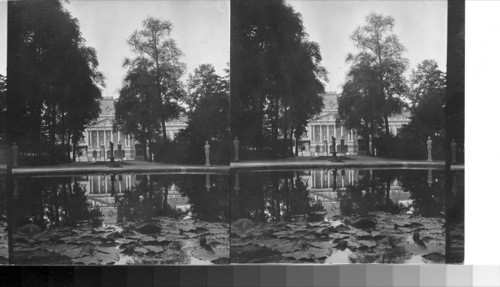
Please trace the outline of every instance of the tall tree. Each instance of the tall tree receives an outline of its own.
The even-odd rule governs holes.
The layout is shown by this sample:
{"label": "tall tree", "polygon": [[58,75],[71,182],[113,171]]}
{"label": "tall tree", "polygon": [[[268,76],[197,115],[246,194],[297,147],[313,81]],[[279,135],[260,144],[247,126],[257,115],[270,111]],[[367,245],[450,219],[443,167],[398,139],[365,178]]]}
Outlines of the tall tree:
{"label": "tall tree", "polygon": [[434,142],[434,158],[442,158],[442,146],[444,142],[445,130],[445,114],[444,110],[446,93],[446,76],[443,72],[439,70],[436,61],[432,60],[425,60],[414,69],[410,77],[410,91],[407,96],[410,102],[409,107],[411,112],[410,123],[404,126],[399,132],[398,137],[401,141],[400,145],[406,146],[402,151],[401,157],[410,158],[420,158],[426,154],[426,141],[428,136],[431,136]]}
{"label": "tall tree", "polygon": [[122,87],[119,92],[119,97],[115,103],[115,117],[114,128],[118,129],[127,135],[131,135],[141,143],[145,152],[148,141],[150,143],[160,129],[161,125],[159,120],[156,114],[152,113],[157,107],[157,102],[155,96],[155,92],[154,77],[146,70],[139,66],[129,70],[126,76]]}
{"label": "tall tree", "polygon": [[294,134],[296,139],[301,138],[308,120],[320,112],[322,107],[322,98],[327,72],[321,65],[321,56],[319,46],[309,40],[300,15],[282,0],[264,1],[239,1],[231,1],[232,20],[231,25],[231,127],[234,136],[240,137],[243,146],[249,149],[262,151],[270,150],[275,157],[290,154],[288,150]]}
{"label": "tall tree", "polygon": [[178,48],[175,41],[171,38],[172,24],[168,21],[164,21],[150,17],[143,21],[143,28],[134,32],[128,40],[128,44],[136,56],[132,58],[125,59],[124,66],[130,70],[140,70],[150,74],[152,78],[152,88],[151,94],[154,98],[155,103],[151,111],[159,120],[162,130],[162,137],[165,146],[167,145],[166,122],[170,119],[176,118],[179,114],[179,102],[184,96],[182,84],[180,78],[183,74],[185,69],[185,65],[179,61],[182,53]]}
{"label": "tall tree", "polygon": [[229,158],[230,143],[229,134],[229,70],[226,70],[226,75],[223,77],[216,74],[213,66],[208,64],[204,64],[197,67],[188,82],[191,92],[188,96],[187,102],[193,103],[188,113],[188,126],[177,135],[176,141],[181,151],[177,153],[183,156],[182,162],[197,163],[203,163],[205,159],[202,147],[208,140],[211,146],[211,159],[214,164],[229,164]]}
{"label": "tall tree", "polygon": [[412,112],[411,123],[417,126],[424,140],[427,136],[435,136],[444,137],[445,120],[444,115],[444,110],[446,91],[446,75],[438,69],[437,61],[433,60],[424,60],[422,63],[418,64],[417,69],[412,71],[410,79],[410,86],[411,90],[408,94],[411,104],[410,108]]}
{"label": "tall tree", "polygon": [[378,92],[372,96],[379,97],[383,103],[380,112],[384,120],[386,142],[387,144],[390,137],[388,118],[392,115],[401,112],[403,105],[400,97],[406,93],[407,89],[405,79],[403,74],[407,68],[408,64],[408,60],[402,56],[406,48],[401,43],[397,35],[393,33],[394,23],[394,18],[390,16],[385,16],[373,13],[366,17],[366,23],[355,30],[351,37],[358,51],[357,53],[349,54],[346,61],[352,65],[369,65],[375,73],[374,75],[378,83]]}
{"label": "tall tree", "polygon": [[[348,73],[346,81],[343,86],[341,95],[338,100],[338,121],[347,128],[356,130],[359,135],[362,135],[366,142],[366,146],[369,147],[369,140],[375,136],[379,131],[379,127],[383,122],[379,112],[383,103],[380,98],[373,96],[377,93],[378,87],[378,81],[376,80],[375,71],[369,66],[359,62],[359,65],[352,65]],[[372,155],[374,148],[372,144]],[[370,154],[370,149],[367,153]]]}
{"label": "tall tree", "polygon": [[[8,3],[9,14],[8,33],[8,60],[9,88],[7,92],[7,134],[9,139],[25,146],[39,147],[45,145],[66,147],[69,152],[70,136],[78,141],[85,126],[97,117],[99,109],[98,103],[101,98],[100,88],[104,85],[104,76],[97,70],[98,62],[94,50],[86,45],[81,35],[77,19],[73,18],[62,6],[59,0],[46,0],[42,1],[18,1]],[[77,107],[74,103],[81,103]]]}

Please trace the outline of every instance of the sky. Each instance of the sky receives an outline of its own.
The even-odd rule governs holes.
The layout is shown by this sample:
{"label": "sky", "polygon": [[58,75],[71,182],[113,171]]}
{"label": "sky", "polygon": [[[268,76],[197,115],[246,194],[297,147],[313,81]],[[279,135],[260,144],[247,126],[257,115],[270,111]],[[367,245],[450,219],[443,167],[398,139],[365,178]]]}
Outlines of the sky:
{"label": "sky", "polygon": [[0,74],[5,75],[6,75],[6,71],[7,51],[7,2],[2,0],[0,0]]}
{"label": "sky", "polygon": [[99,62],[99,68],[106,78],[106,87],[103,92],[103,96],[118,97],[118,92],[126,72],[122,67],[123,59],[133,56],[126,41],[135,30],[141,29],[143,20],[150,16],[170,21],[173,28],[171,35],[184,55],[180,60],[186,64],[186,73],[182,79],[187,81],[187,75],[200,65],[206,63],[213,64],[218,74],[223,75],[224,69],[228,67],[230,47],[229,43],[230,19],[229,1],[77,1],[73,0],[64,5],[71,15],[79,20],[81,33],[88,45],[96,49]]}
{"label": "sky", "polygon": [[326,85],[326,90],[340,92],[348,67],[345,61],[347,54],[356,50],[355,49],[350,36],[357,27],[364,24],[366,16],[372,12],[394,17],[395,21],[394,31],[408,51],[403,55],[409,59],[409,68],[407,75],[424,59],[432,59],[436,60],[441,70],[446,72],[447,26],[447,1],[440,0],[424,1],[411,0],[403,1],[316,1],[288,0],[287,3],[291,5],[297,12],[301,13],[304,26],[311,39],[319,44],[321,53],[323,59],[322,63],[329,73],[329,81]]}

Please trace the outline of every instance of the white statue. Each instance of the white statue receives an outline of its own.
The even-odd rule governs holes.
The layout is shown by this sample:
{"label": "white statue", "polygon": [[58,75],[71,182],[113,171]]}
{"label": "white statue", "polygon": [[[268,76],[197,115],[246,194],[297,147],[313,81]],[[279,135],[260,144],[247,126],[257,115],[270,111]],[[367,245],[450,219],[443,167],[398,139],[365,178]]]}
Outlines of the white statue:
{"label": "white statue", "polygon": [[208,141],[206,141],[205,147],[204,145],[205,151],[206,161],[205,166],[211,166],[210,161],[209,154],[210,156],[210,146]]}

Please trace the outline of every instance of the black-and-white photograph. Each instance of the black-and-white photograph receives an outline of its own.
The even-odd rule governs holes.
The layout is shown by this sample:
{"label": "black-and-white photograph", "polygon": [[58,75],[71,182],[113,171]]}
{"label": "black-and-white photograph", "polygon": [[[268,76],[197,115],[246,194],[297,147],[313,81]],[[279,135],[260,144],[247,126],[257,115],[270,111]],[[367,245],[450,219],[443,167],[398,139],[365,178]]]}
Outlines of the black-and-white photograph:
{"label": "black-and-white photograph", "polygon": [[[240,151],[232,160],[231,231],[231,263],[463,263],[463,197],[464,191],[463,120],[455,122],[455,138],[446,138],[445,110],[447,87],[447,1],[232,1],[231,13],[231,134]],[[451,162],[451,171],[445,174],[447,154]],[[449,193],[446,181],[451,181]]]}
{"label": "black-and-white photograph", "polygon": [[[3,264],[37,265],[222,264],[229,262],[229,146],[229,29],[230,5],[227,1],[13,1],[4,6],[2,13],[8,13],[8,93],[5,106],[2,98],[2,150],[12,155],[7,164],[6,190],[1,197],[2,216],[0,258]],[[2,75],[2,96],[4,79]]]}
{"label": "black-and-white photograph", "polygon": [[0,3],[0,265],[154,265],[287,264],[349,264],[354,263],[429,264],[464,263],[464,58],[463,14],[455,13],[449,1],[306,1],[294,0],[160,1],[20,0]]}

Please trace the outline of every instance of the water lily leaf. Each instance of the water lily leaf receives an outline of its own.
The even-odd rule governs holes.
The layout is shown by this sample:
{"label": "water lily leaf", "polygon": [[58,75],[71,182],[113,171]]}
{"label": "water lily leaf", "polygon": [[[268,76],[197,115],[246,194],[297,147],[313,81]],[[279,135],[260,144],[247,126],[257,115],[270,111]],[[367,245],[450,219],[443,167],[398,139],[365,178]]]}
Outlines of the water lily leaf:
{"label": "water lily leaf", "polygon": [[202,227],[197,227],[195,231],[198,234],[202,234],[207,233],[210,231],[206,228]]}
{"label": "water lily leaf", "polygon": [[151,252],[157,253],[161,253],[165,251],[164,250],[163,248],[159,246],[149,245],[144,245],[146,246],[142,246],[146,249]]}
{"label": "water lily leaf", "polygon": [[117,243],[123,245],[127,245],[133,243],[137,242],[136,241],[131,239],[125,238],[119,238],[114,241]]}
{"label": "water lily leaf", "polygon": [[95,249],[101,252],[109,254],[115,254],[120,253],[125,249],[114,247],[104,247],[100,246]]}
{"label": "water lily leaf", "polygon": [[81,257],[93,255],[93,254],[95,250],[95,245],[88,243],[90,244],[86,244],[82,247],[78,256]]}
{"label": "water lily leaf", "polygon": [[77,258],[82,256],[80,252],[82,250],[79,248],[71,248],[73,249],[68,249],[62,252],[62,255],[72,258]]}
{"label": "water lily leaf", "polygon": [[140,254],[144,254],[148,253],[149,250],[146,249],[142,247],[136,247],[138,248],[134,248],[134,252]]}
{"label": "water lily leaf", "polygon": [[141,242],[143,242],[145,244],[158,244],[158,243],[157,239],[154,238],[149,236],[145,236],[141,238]]}
{"label": "water lily leaf", "polygon": [[75,263],[81,263],[87,265],[95,265],[99,264],[99,260],[96,258],[92,256],[92,257],[87,256],[87,257],[78,258],[73,261]]}
{"label": "water lily leaf", "polygon": [[[362,245],[360,243],[349,240],[346,244],[347,244],[347,248],[348,248],[352,251],[354,251],[361,247]],[[338,247],[343,247],[341,243],[339,243]]]}
{"label": "water lily leaf", "polygon": [[320,249],[316,248],[308,248],[307,251],[308,252],[315,258],[319,260],[322,260],[326,258],[332,254],[332,250],[328,248],[324,248]]}
{"label": "water lily leaf", "polygon": [[380,239],[385,237],[385,236],[381,234],[381,233],[377,231],[373,231],[371,234],[371,236],[375,239]]}
{"label": "water lily leaf", "polygon": [[422,257],[430,261],[436,262],[440,263],[445,261],[445,256],[442,254],[437,252],[433,252],[425,255],[422,255]]}
{"label": "water lily leaf", "polygon": [[161,228],[160,226],[149,223],[146,223],[136,228],[136,231],[143,234],[150,234],[159,233],[161,232]]}
{"label": "water lily leaf", "polygon": [[351,226],[358,229],[366,229],[375,228],[376,224],[376,222],[372,220],[366,219],[360,219],[356,221],[352,223],[351,222]]}
{"label": "water lily leaf", "polygon": [[60,253],[61,253],[68,249],[68,246],[65,244],[57,244],[55,245],[48,246],[45,248],[49,251]]}
{"label": "water lily leaf", "polygon": [[112,254],[97,252],[94,256],[96,259],[100,261],[100,263],[107,265],[108,264],[113,263],[119,260],[119,256],[116,254]]}
{"label": "water lily leaf", "polygon": [[211,242],[207,244],[209,245],[213,248],[217,248],[225,246],[222,244],[222,243],[214,241]]}
{"label": "water lily leaf", "polygon": [[326,241],[321,241],[323,242],[315,242],[309,243],[310,247],[321,249],[330,249],[335,248],[338,244],[339,243],[335,243]]}
{"label": "water lily leaf", "polygon": [[299,261],[306,261],[310,260],[312,255],[310,252],[304,251],[295,251],[295,252],[283,254],[284,257],[287,258],[292,258]]}
{"label": "water lily leaf", "polygon": [[217,249],[213,250],[213,251],[202,248],[198,248],[191,251],[191,255],[199,259],[209,261],[213,261],[218,259],[222,257],[227,257],[228,253],[229,252],[219,251]]}
{"label": "water lily leaf", "polygon": [[182,234],[188,238],[197,238],[201,235],[200,234],[193,232],[186,232]]}
{"label": "water lily leaf", "polygon": [[355,234],[358,239],[371,239],[372,237],[373,236],[369,233],[365,231],[361,230],[356,230],[354,234]]}
{"label": "water lily leaf", "polygon": [[259,245],[257,246],[272,248],[277,245],[282,245],[280,244],[288,243],[288,241],[282,239],[272,238],[268,238],[266,239],[254,240],[253,243]]}
{"label": "water lily leaf", "polygon": [[350,227],[347,226],[343,224],[339,224],[341,225],[338,225],[335,227],[337,231],[341,232],[339,233],[344,233],[349,231],[351,230]]}
{"label": "water lily leaf", "polygon": [[369,248],[372,248],[377,246],[377,243],[373,241],[367,240],[359,240],[358,243]]}

